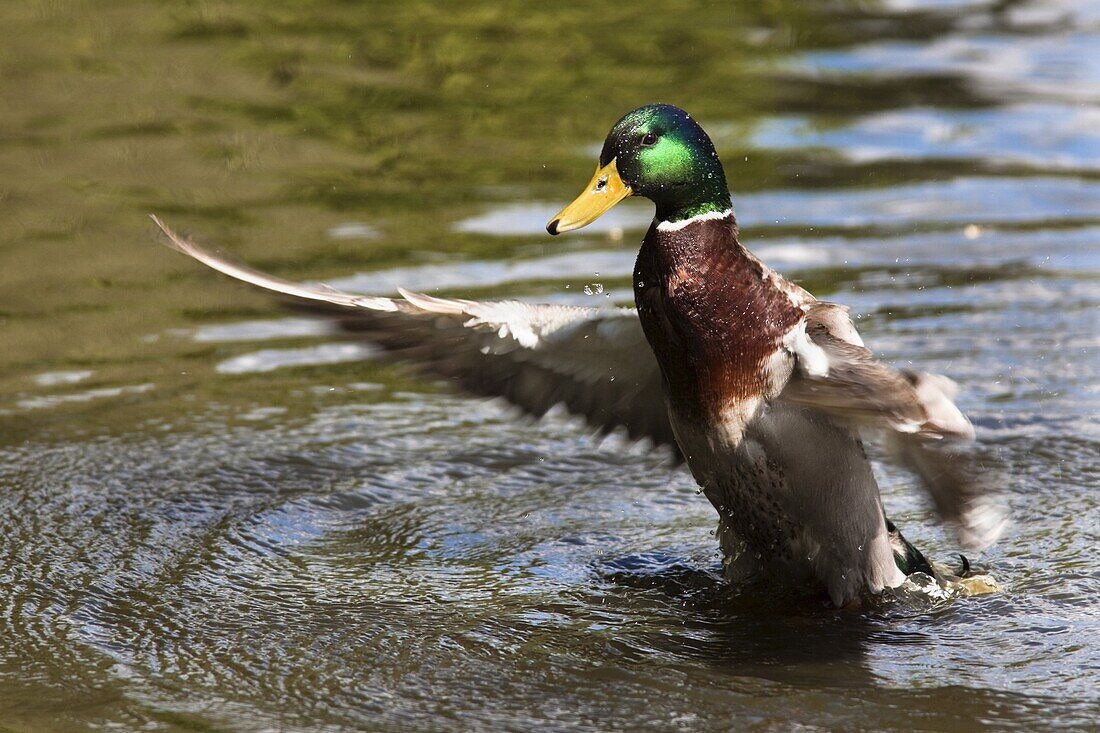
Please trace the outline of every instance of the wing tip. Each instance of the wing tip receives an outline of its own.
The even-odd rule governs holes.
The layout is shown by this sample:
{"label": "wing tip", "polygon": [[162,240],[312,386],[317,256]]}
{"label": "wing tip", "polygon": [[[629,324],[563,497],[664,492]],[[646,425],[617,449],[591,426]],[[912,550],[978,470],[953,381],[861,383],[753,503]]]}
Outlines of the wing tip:
{"label": "wing tip", "polygon": [[399,310],[398,302],[391,298],[345,292],[326,284],[308,284],[292,282],[237,263],[221,255],[210,252],[177,234],[154,213],[149,213],[149,217],[165,236],[165,245],[227,276],[277,294],[309,301],[327,302],[333,305],[349,308],[359,308],[378,311],[393,312]]}
{"label": "wing tip", "polygon": [[957,527],[957,533],[961,544],[971,551],[980,552],[995,544],[1004,534],[1011,525],[1011,520],[1008,508],[993,497],[985,496],[974,502],[964,510]]}
{"label": "wing tip", "polygon": [[148,216],[158,228],[165,238],[162,243],[177,251],[188,254],[195,248],[193,244],[185,240],[177,234],[155,213],[149,213]]}

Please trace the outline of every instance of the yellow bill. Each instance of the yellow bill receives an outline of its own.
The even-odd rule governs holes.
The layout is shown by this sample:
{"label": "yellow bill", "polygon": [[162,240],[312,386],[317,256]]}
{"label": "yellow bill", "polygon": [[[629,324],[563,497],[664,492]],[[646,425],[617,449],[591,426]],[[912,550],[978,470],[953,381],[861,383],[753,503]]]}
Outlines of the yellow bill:
{"label": "yellow bill", "polygon": [[558,213],[547,225],[547,231],[552,235],[577,229],[587,225],[602,215],[623,199],[632,195],[632,189],[621,180],[616,165],[616,160],[612,159],[606,166],[598,167],[593,177],[582,193],[571,203]]}

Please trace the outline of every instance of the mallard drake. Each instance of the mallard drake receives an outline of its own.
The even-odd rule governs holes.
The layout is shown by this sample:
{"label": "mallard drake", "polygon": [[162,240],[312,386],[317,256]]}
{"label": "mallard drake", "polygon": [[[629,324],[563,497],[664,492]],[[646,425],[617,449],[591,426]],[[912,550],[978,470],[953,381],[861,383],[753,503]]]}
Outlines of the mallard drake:
{"label": "mallard drake", "polygon": [[653,201],[656,214],[641,244],[634,273],[635,310],[441,298],[402,290],[397,298],[346,293],[327,286],[292,283],[234,263],[178,236],[153,216],[172,247],[234,278],[341,313],[344,326],[401,358],[477,394],[502,396],[538,417],[559,403],[605,432],[624,427],[630,436],[673,446],[719,514],[719,538],[729,579],[823,588],[838,608],[902,583],[914,571],[934,572],[926,559],[886,518],[874,475],[860,439],[859,428],[885,432],[894,455],[919,475],[939,514],[965,548],[977,551],[997,539],[1006,517],[968,456],[975,429],[953,402],[954,383],[943,377],[892,368],[878,361],[863,344],[844,306],[820,301],[761,262],[740,243],[724,169],[708,135],[685,111],[671,105],[650,105],[633,110],[615,124],[605,140],[595,174],[582,193],[546,226],[552,236],[583,227],[630,195]]}

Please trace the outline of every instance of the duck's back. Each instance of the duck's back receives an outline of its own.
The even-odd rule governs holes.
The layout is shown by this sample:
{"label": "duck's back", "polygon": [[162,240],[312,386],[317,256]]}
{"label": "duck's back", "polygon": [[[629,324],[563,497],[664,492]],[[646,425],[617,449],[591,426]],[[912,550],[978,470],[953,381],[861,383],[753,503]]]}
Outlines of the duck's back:
{"label": "duck's back", "polygon": [[837,605],[849,601],[865,586],[874,592],[905,580],[893,560],[877,485],[859,439],[850,428],[813,409],[773,401],[791,377],[794,361],[788,349],[805,339],[805,305],[813,297],[769,270],[739,244],[731,215],[708,217],[681,226],[653,225],[644,240],[635,271],[635,296],[643,327],[662,370],[672,425],[687,463],[721,517],[723,549],[734,559],[729,564],[732,573],[745,578],[760,574],[799,583],[815,579],[825,586]]}

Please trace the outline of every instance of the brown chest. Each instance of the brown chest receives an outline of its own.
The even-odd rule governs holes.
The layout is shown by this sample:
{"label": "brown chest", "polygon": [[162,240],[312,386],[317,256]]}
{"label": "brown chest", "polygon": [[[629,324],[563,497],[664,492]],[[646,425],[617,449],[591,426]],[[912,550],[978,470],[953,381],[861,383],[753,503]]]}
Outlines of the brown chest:
{"label": "brown chest", "polygon": [[678,230],[664,231],[652,226],[640,251],[635,270],[635,296],[641,322],[667,382],[674,407],[714,417],[733,404],[762,395],[765,390],[764,366],[786,333],[796,324],[803,314],[764,272],[759,262],[738,243],[732,218],[699,222]]}

